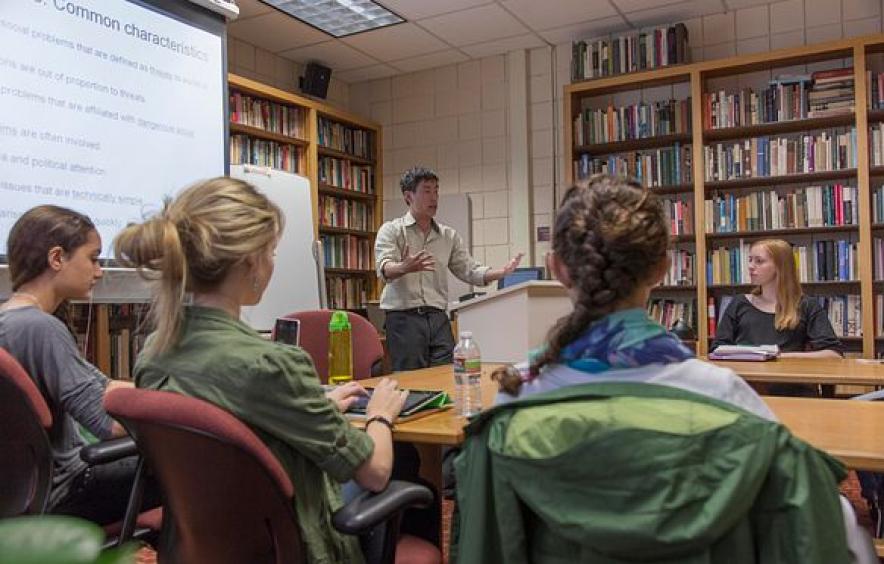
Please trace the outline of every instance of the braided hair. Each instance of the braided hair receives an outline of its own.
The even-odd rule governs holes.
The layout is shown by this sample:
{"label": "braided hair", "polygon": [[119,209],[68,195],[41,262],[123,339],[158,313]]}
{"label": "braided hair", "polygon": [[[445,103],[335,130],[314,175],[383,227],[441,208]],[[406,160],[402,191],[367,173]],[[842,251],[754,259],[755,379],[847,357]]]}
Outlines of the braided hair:
{"label": "braided hair", "polygon": [[636,181],[607,175],[595,175],[587,183],[571,187],[566,193],[557,213],[552,247],[560,261],[566,266],[576,294],[573,311],[559,320],[549,332],[546,349],[531,363],[531,373],[536,375],[542,366],[558,361],[562,349],[582,334],[589,325],[614,311],[653,275],[665,259],[669,242],[669,231],[660,200]]}

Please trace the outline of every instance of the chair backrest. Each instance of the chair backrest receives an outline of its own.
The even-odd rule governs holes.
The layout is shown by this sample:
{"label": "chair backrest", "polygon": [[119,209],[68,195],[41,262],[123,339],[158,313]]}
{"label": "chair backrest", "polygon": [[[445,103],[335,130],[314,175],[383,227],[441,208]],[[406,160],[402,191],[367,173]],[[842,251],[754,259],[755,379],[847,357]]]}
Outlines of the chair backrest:
{"label": "chair backrest", "polygon": [[288,563],[301,561],[303,551],[293,506],[294,487],[277,459],[250,429],[231,414],[208,402],[174,393],[130,388],[111,391],[105,398],[106,410],[124,425],[135,438],[141,453],[157,477],[164,495],[166,507],[173,520],[173,560],[183,562],[241,563]]}
{"label": "chair backrest", "polygon": [[[283,317],[300,320],[300,345],[312,358],[318,374],[324,384],[328,379],[328,327],[333,311],[329,310],[298,311]],[[376,329],[368,320],[357,314],[348,312],[351,328],[354,379],[372,378],[372,369],[383,357],[383,349]]]}
{"label": "chair backrest", "polygon": [[4,349],[0,348],[0,518],[11,517],[26,514],[44,513],[49,496],[53,469],[52,455],[47,432],[52,425],[52,415],[40,391],[18,362]]}

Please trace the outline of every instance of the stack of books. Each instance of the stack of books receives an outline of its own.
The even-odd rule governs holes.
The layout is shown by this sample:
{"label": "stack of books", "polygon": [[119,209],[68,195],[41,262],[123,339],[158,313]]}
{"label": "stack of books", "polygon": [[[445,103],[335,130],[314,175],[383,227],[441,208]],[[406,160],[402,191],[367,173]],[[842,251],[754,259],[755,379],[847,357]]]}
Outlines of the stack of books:
{"label": "stack of books", "polygon": [[818,71],[812,74],[813,85],[808,95],[809,108],[808,117],[823,117],[853,112],[855,108],[854,91],[854,81],[853,68]]}
{"label": "stack of books", "polygon": [[764,361],[776,359],[780,353],[777,345],[760,345],[756,346],[740,345],[721,345],[709,354],[709,359],[714,360]]}

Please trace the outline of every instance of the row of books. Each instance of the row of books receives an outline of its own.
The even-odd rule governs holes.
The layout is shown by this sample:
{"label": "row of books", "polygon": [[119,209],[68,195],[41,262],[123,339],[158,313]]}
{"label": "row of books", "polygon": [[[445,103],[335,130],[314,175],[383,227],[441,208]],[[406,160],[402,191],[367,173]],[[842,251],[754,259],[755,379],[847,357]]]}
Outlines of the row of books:
{"label": "row of books", "polygon": [[673,100],[653,102],[647,102],[621,107],[610,105],[606,108],[598,109],[583,107],[574,121],[574,143],[578,146],[593,144],[617,142],[634,139],[640,139],[658,136],[689,133],[691,126],[691,105],[690,98],[686,100]]}
{"label": "row of books", "polygon": [[230,136],[230,164],[248,164],[260,166],[265,166],[291,173],[301,173],[302,167],[303,149],[298,146],[254,138],[246,135],[236,134]]}
{"label": "row of books", "polygon": [[710,181],[719,181],[758,177],[777,176],[800,173],[840,170],[857,167],[856,128],[837,128],[809,134],[801,134],[772,137],[757,137],[729,143],[720,143],[704,147],[705,167],[705,180]]}
{"label": "row of books", "polygon": [[879,224],[884,222],[884,186],[878,186],[872,189],[872,204],[874,223]]}
{"label": "row of books", "polygon": [[884,72],[866,71],[867,96],[869,105],[871,109],[884,109]]}
{"label": "row of books", "polygon": [[[860,296],[848,294],[846,295],[826,295],[812,296],[826,313],[837,337],[862,337],[862,320]],[[708,297],[708,321],[709,335],[714,338],[720,320],[735,297],[734,295],[724,295],[717,300],[713,297]],[[878,295],[879,302],[882,313],[884,311],[884,296]],[[882,322],[880,313],[876,318],[880,327]]]}
{"label": "row of books", "polygon": [[137,356],[143,348],[147,335],[127,328],[124,328],[110,333],[110,374],[107,375],[113,379],[131,380],[135,363]]}
{"label": "row of books", "polygon": [[[144,303],[92,304],[72,304],[67,308],[65,319],[74,336],[80,351],[84,352],[85,358],[94,364],[99,364],[96,352],[97,335],[95,334],[98,324],[96,320],[98,315],[106,315],[109,322],[110,332],[109,337],[109,362],[110,370],[108,376],[115,379],[131,379],[135,360],[142,348],[147,334],[149,330],[147,324],[149,305]],[[86,333],[88,326],[90,334]],[[105,312],[101,313],[102,308]]]}
{"label": "row of books", "polygon": [[879,122],[870,127],[870,160],[872,166],[884,166],[884,123]]}
{"label": "row of books", "polygon": [[873,277],[875,281],[880,281],[884,280],[884,239],[877,237],[873,238]]}
{"label": "row of books", "polygon": [[305,108],[276,103],[265,99],[252,97],[233,91],[230,96],[229,112],[231,122],[261,129],[278,134],[303,139],[307,137],[306,126],[306,118],[307,112]]}
{"label": "row of books", "polygon": [[813,85],[808,95],[808,116],[812,118],[823,117],[853,112],[855,108],[854,83],[854,69],[851,67],[842,69],[834,69],[814,72],[812,75]]}
{"label": "row of books", "polygon": [[[825,240],[813,242],[807,245],[793,245],[793,253],[800,282],[841,281],[855,281],[859,278],[857,254],[857,243],[846,240]],[[707,262],[706,267],[708,283],[716,285],[751,284],[748,267],[748,258],[750,246],[741,239],[738,243],[730,246],[722,245],[707,252]]]}
{"label": "row of books", "polygon": [[826,186],[811,186],[791,189],[787,191],[761,191],[739,196],[732,193],[716,194],[713,198],[705,200],[705,220],[707,233],[723,233],[815,227],[856,225],[858,221],[858,193],[856,187],[835,184]]}
{"label": "row of books", "polygon": [[696,327],[696,300],[690,299],[679,300],[668,298],[653,298],[648,301],[647,309],[648,315],[653,319],[668,329],[670,329],[680,320],[690,327]]}
{"label": "row of books", "polygon": [[884,294],[877,294],[875,297],[875,335],[879,337],[884,336]]}
{"label": "row of books", "polygon": [[669,219],[670,231],[670,235],[676,236],[681,235],[692,235],[694,232],[694,219],[692,199],[691,195],[685,195],[678,197],[671,197],[663,199],[662,202],[665,216]]}
{"label": "row of books", "polygon": [[672,249],[668,251],[670,263],[669,269],[662,283],[663,286],[693,286],[695,283],[695,253],[691,251],[678,249]]}
{"label": "row of books", "polygon": [[367,238],[350,235],[320,234],[324,257],[325,268],[354,269],[368,270],[373,268],[373,258],[371,242]]}
{"label": "row of books", "polygon": [[331,309],[355,309],[362,308],[367,300],[367,292],[366,281],[361,278],[351,278],[332,276],[326,276],[326,286],[328,301],[328,307]]}
{"label": "row of books", "polygon": [[318,123],[318,141],[319,145],[366,159],[374,159],[374,145],[372,132],[342,124],[319,116]]}
{"label": "row of books", "polygon": [[369,165],[351,164],[348,160],[331,157],[319,156],[319,182],[344,189],[364,193],[371,194],[375,193],[374,168]]}
{"label": "row of books", "polygon": [[572,43],[572,81],[633,72],[688,62],[689,57],[688,40],[688,31],[684,23],[679,23],[672,26],[655,28],[637,33],[593,41],[579,41]]}
{"label": "row of books", "polygon": [[363,202],[323,195],[319,195],[319,222],[321,226],[331,226],[366,231],[374,231],[374,206]]}
{"label": "row of books", "polygon": [[798,80],[793,84],[774,80],[767,89],[757,93],[750,88],[734,93],[728,93],[724,91],[703,94],[704,114],[704,129],[713,129],[738,127],[807,118],[807,96],[809,85],[806,81]]}
{"label": "row of books", "polygon": [[587,178],[593,174],[602,173],[635,178],[645,186],[656,187],[688,184],[692,182],[692,158],[691,145],[682,145],[676,142],[672,147],[609,155],[605,157],[593,157],[586,152],[573,161],[575,179]]}

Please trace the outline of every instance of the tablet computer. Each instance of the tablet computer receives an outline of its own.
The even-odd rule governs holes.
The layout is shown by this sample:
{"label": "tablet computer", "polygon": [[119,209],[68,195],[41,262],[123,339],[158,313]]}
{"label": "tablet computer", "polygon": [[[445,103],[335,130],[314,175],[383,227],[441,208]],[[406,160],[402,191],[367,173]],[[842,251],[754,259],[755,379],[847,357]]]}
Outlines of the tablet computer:
{"label": "tablet computer", "polygon": [[[399,415],[401,417],[407,417],[426,409],[435,408],[441,408],[452,404],[445,391],[431,390],[409,390],[408,395]],[[366,414],[366,408],[374,389],[372,388],[366,388],[368,395],[359,397],[347,410],[346,415],[356,417],[364,417]]]}

